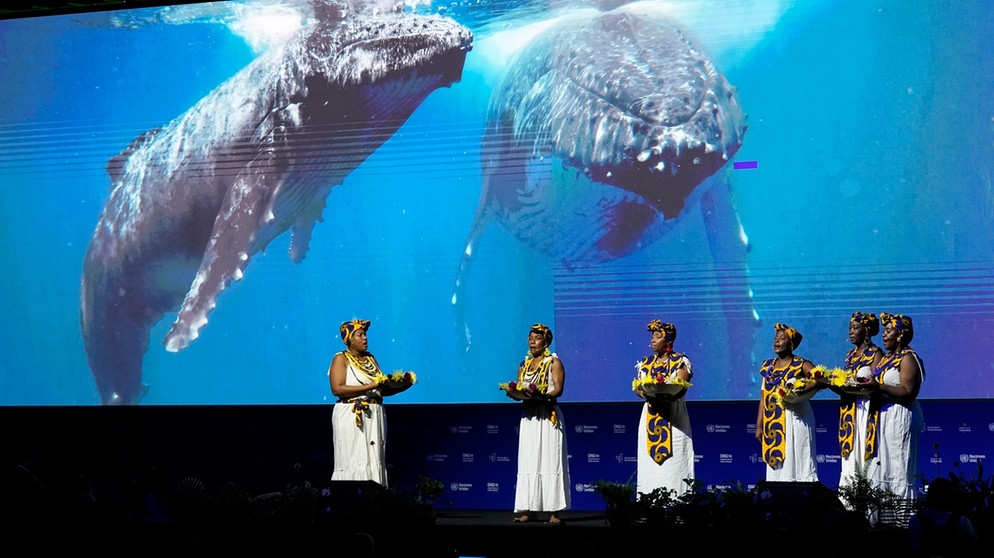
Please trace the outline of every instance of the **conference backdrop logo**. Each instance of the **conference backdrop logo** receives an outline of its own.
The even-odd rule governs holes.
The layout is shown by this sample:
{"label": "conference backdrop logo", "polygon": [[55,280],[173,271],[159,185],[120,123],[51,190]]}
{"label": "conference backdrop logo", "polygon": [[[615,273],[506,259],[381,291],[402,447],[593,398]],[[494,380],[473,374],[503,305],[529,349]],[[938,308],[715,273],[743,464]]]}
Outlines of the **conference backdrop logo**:
{"label": "conference backdrop logo", "polygon": [[587,483],[576,483],[574,487],[575,492],[580,493],[591,493],[595,492],[594,485]]}
{"label": "conference backdrop logo", "polygon": [[467,492],[471,490],[473,485],[472,483],[468,483],[452,482],[450,485],[450,491],[455,492]]}
{"label": "conference backdrop logo", "polygon": [[490,424],[486,425],[486,433],[489,434],[498,435],[499,433],[499,425],[493,424]]}
{"label": "conference backdrop logo", "polygon": [[632,462],[637,462],[637,456],[627,456],[623,453],[619,453],[615,456],[615,460],[619,463]]}
{"label": "conference backdrop logo", "polygon": [[576,425],[574,428],[576,433],[581,434],[596,433],[598,428],[596,425]]}
{"label": "conference backdrop logo", "polygon": [[730,425],[726,424],[708,424],[705,428],[708,433],[728,433],[731,429]]}
{"label": "conference backdrop logo", "polygon": [[426,454],[426,461],[430,462],[439,463],[444,463],[447,459],[447,454]]}
{"label": "conference backdrop logo", "polygon": [[626,425],[622,424],[614,424],[613,427],[613,433],[615,434],[619,434],[623,435],[627,434]]}
{"label": "conference backdrop logo", "polygon": [[959,459],[959,463],[977,463],[975,462],[986,460],[986,454],[965,454],[960,454]]}

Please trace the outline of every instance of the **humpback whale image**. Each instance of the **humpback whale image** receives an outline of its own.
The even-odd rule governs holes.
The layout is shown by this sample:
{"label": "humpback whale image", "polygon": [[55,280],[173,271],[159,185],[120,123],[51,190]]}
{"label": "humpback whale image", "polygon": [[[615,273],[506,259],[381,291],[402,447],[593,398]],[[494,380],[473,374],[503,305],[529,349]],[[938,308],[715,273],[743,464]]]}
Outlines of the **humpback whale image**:
{"label": "humpback whale image", "polygon": [[[452,303],[458,305],[466,287],[463,279],[483,232],[493,223],[500,223],[511,235],[565,269],[617,260],[639,251],[665,237],[690,210],[701,211],[715,262],[743,262],[748,246],[720,172],[743,144],[747,124],[736,90],[680,25],[650,3],[632,3],[607,11],[578,9],[550,23],[517,52],[492,89],[482,146],[483,186],[480,201],[466,242]],[[725,314],[743,328],[732,349],[749,356],[757,320],[747,285],[722,283]],[[469,347],[468,324],[462,326]]]}
{"label": "humpback whale image", "polygon": [[219,296],[230,282],[240,280],[251,257],[289,229],[292,233],[288,255],[296,263],[304,258],[315,221],[321,221],[328,193],[391,136],[431,92],[460,80],[467,52],[472,48],[472,32],[450,18],[402,13],[378,14],[351,12],[317,1],[315,19],[289,40],[267,51],[167,125],[144,133],[106,166],[113,186],[86,252],[81,283],[81,327],[89,365],[103,404],[137,404],[147,388],[142,381],[142,364],[151,329],[168,312],[179,311],[163,343],[169,352],[181,351],[197,338]]}

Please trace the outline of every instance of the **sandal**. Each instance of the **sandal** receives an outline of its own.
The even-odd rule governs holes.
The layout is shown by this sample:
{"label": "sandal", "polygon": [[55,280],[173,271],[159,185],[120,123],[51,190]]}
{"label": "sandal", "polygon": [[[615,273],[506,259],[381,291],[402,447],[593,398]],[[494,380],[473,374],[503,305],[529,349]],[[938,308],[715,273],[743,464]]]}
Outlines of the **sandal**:
{"label": "sandal", "polygon": [[526,513],[522,515],[514,518],[512,522],[518,523],[522,523],[532,521],[533,519],[532,515],[530,513]]}

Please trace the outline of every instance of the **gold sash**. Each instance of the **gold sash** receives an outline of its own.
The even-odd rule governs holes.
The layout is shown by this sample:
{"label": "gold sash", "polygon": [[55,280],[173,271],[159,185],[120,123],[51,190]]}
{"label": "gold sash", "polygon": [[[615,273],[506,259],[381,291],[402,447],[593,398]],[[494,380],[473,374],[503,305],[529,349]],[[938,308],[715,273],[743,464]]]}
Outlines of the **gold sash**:
{"label": "gold sash", "polygon": [[764,361],[761,373],[763,379],[762,396],[763,409],[762,446],[763,461],[771,467],[775,468],[784,462],[786,447],[786,409],[777,394],[779,389],[783,387],[788,379],[795,377],[803,377],[801,370],[804,360],[794,355],[791,361],[784,369],[777,369],[774,365],[776,359],[771,359]]}
{"label": "gold sash", "polygon": [[786,448],[785,433],[786,427],[785,410],[776,396],[776,388],[770,390],[763,388],[763,402],[764,416],[762,432],[762,446],[763,460],[771,467],[777,467],[783,462]]}
{"label": "gold sash", "polygon": [[363,426],[363,414],[368,412],[370,403],[369,398],[365,396],[360,396],[350,399],[340,401],[344,403],[351,403],[353,406],[353,410],[355,417],[355,426],[361,429]]}
{"label": "gold sash", "polygon": [[[647,452],[655,463],[661,464],[672,455],[672,427],[666,416],[647,402],[647,417],[645,426],[647,435]],[[639,364],[639,378],[662,376],[668,380],[673,373],[683,367],[684,353],[671,352],[664,355],[654,355],[644,358]]]}
{"label": "gold sash", "polygon": [[[858,398],[845,396],[840,403],[839,441],[841,458],[845,459],[851,454],[855,440],[856,425],[855,420],[855,412]],[[864,448],[864,460],[872,459],[877,454],[877,424],[879,416],[880,398],[878,394],[874,394],[870,399],[865,433],[866,437]],[[854,348],[847,353],[844,369],[854,371],[866,366],[872,366],[876,347],[872,345],[861,352]],[[879,382],[879,376],[875,379]]]}
{"label": "gold sash", "polygon": [[647,442],[647,449],[650,456],[656,464],[661,464],[667,459],[672,456],[672,429],[669,422],[662,413],[656,411],[651,404],[647,404],[647,418],[646,422]]}

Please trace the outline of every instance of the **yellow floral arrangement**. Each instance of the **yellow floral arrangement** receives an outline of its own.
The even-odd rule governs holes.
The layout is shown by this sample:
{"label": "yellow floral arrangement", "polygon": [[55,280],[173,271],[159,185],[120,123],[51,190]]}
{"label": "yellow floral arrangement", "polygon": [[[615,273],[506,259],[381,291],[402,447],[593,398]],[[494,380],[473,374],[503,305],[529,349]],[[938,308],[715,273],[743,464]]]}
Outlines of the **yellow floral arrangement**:
{"label": "yellow floral arrangement", "polygon": [[800,378],[794,377],[785,381],[783,386],[778,387],[775,393],[776,398],[781,402],[794,403],[798,403],[811,399],[817,390],[805,391],[804,390],[819,382],[812,378]]}
{"label": "yellow floral arrangement", "polygon": [[816,366],[812,371],[813,376],[817,370],[819,375],[815,379],[820,382],[828,384],[837,387],[854,387],[858,385],[857,375],[857,371],[838,368],[827,369],[823,366]]}
{"label": "yellow floral arrangement", "polygon": [[677,376],[676,376],[669,380],[662,374],[654,376],[647,376],[643,378],[634,378],[632,385],[633,391],[643,387],[644,386],[653,386],[663,384],[675,385],[683,388],[687,388],[691,387],[691,383]]}
{"label": "yellow floral arrangement", "polygon": [[416,374],[412,371],[395,370],[392,374],[387,374],[379,373],[373,380],[379,385],[386,385],[392,387],[401,387],[407,385],[412,385],[417,382]]}
{"label": "yellow floral arrangement", "polygon": [[511,381],[498,384],[499,389],[506,392],[512,398],[520,400],[529,398],[536,395],[540,395],[538,387],[535,383],[524,383],[515,381]]}

